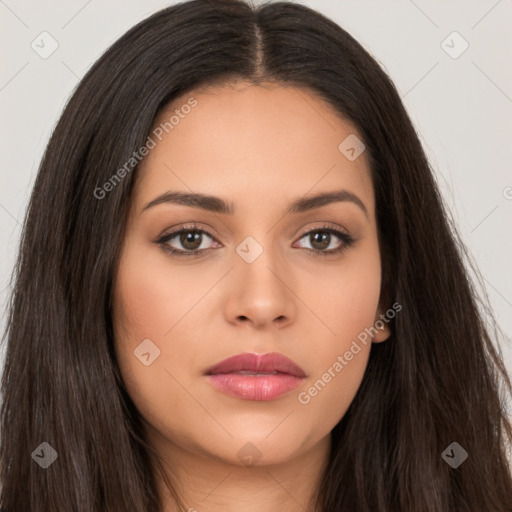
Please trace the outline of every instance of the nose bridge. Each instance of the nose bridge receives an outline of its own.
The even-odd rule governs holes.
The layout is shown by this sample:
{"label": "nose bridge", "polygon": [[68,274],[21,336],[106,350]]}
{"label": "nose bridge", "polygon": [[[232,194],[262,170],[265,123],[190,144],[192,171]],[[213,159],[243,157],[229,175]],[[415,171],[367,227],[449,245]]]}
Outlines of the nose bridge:
{"label": "nose bridge", "polygon": [[280,260],[278,248],[274,246],[272,233],[266,233],[262,232],[256,236],[250,235],[246,236],[236,247],[236,252],[241,261],[236,262],[239,269],[244,280],[249,279],[252,285],[259,283],[263,283],[267,286],[271,286],[277,278],[275,274],[280,266],[279,262]]}
{"label": "nose bridge", "polygon": [[286,276],[282,275],[284,271],[278,248],[272,246],[273,234],[261,231],[261,233],[247,236],[236,247],[237,258],[240,260],[235,263],[236,270],[234,276],[237,282],[236,291],[237,315],[250,319],[257,323],[263,323],[288,315],[289,304],[290,298],[287,293]]}

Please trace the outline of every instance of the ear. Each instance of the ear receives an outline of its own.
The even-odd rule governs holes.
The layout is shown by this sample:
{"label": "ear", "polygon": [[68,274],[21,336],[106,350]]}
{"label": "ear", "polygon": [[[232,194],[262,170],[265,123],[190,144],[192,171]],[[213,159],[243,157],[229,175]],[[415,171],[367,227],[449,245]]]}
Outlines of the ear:
{"label": "ear", "polygon": [[377,332],[372,338],[372,342],[379,343],[385,341],[389,338],[391,334],[390,323],[390,318],[385,314],[386,312],[385,308],[380,305],[376,313],[374,321],[374,326]]}

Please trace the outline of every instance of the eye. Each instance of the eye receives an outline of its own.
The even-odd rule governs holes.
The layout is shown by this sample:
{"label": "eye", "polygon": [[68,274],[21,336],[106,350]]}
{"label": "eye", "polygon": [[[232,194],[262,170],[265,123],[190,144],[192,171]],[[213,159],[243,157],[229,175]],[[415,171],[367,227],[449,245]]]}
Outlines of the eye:
{"label": "eye", "polygon": [[[170,233],[164,235],[156,241],[164,250],[174,256],[183,257],[196,257],[211,249],[208,245],[208,241],[204,239],[205,237],[217,243],[214,237],[207,231],[198,227],[197,225],[183,227]],[[354,243],[354,239],[347,233],[335,228],[325,225],[325,226],[311,230],[302,235],[301,240],[305,238],[312,246],[311,248],[305,247],[310,251],[318,255],[327,256],[337,254],[347,249]],[[341,241],[334,248],[328,249],[331,245],[333,241],[333,236]]]}
{"label": "eye", "polygon": [[[196,225],[187,227],[183,227],[177,230],[162,236],[157,242],[166,251],[173,255],[190,257],[191,256],[199,256],[210,247],[206,246],[203,246],[203,240],[205,236],[212,240],[214,240],[213,236],[206,231],[197,227]],[[173,243],[181,247],[176,248],[170,243],[175,239],[177,240]]]}
{"label": "eye", "polygon": [[[354,239],[349,234],[327,225],[325,226],[309,231],[302,236],[301,240],[304,238],[311,243],[312,247],[309,249],[318,255],[327,256],[337,254],[349,248],[354,243]],[[333,236],[342,241],[336,247],[326,250],[330,246],[333,241]]]}

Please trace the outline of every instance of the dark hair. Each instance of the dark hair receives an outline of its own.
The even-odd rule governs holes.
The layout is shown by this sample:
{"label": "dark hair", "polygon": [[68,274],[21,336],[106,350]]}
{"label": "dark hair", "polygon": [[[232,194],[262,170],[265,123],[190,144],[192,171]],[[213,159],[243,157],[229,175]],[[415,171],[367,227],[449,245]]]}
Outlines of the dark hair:
{"label": "dark hair", "polygon": [[[255,7],[238,0],[192,0],[163,9],[136,25],[109,48],[87,73],[67,104],[47,146],[32,193],[21,239],[8,320],[6,357],[2,385],[0,476],[2,483],[0,505],[5,512],[75,511],[100,512],[161,511],[153,472],[147,470],[159,461],[144,437],[141,419],[124,386],[114,353],[111,296],[136,170],[127,173],[102,201],[94,192],[131,158],[135,150],[144,145],[156,116],[173,98],[203,86],[243,79],[258,83],[270,81],[302,87],[322,97],[340,116],[351,121],[364,139],[374,187],[383,272],[382,291],[389,305],[395,301],[404,307],[392,322],[392,335],[385,343],[373,344],[364,379],[348,411],[332,431],[332,452],[318,493],[319,511],[413,512],[477,511],[510,512],[512,508],[512,480],[505,450],[512,432],[505,410],[505,400],[512,390],[510,380],[490,334],[499,335],[492,313],[480,299],[465,265],[470,259],[445,210],[427,158],[393,83],[364,48],[333,21],[305,6],[282,1]],[[30,455],[44,441],[58,452],[58,461],[43,472]],[[440,454],[455,440],[470,454],[466,461],[454,470]]]}

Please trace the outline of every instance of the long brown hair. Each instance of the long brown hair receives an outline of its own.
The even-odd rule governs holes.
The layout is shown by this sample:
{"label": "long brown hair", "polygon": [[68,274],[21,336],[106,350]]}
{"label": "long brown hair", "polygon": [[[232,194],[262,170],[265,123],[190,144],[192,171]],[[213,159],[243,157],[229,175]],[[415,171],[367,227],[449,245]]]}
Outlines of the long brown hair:
{"label": "long brown hair", "polygon": [[[384,343],[373,345],[363,382],[347,413],[332,431],[332,452],[320,486],[318,510],[376,512],[512,511],[512,479],[506,451],[512,435],[504,404],[512,388],[501,357],[493,344],[500,334],[465,265],[471,261],[443,204],[423,148],[391,80],[364,48],[337,24],[306,6],[285,2],[267,3],[256,8],[240,0],[192,0],[163,9],[133,27],[107,50],[85,76],[67,104],[47,146],[31,196],[21,239],[9,311],[5,367],[2,382],[0,476],[2,485],[0,502],[3,512],[136,512],[162,511],[150,466],[153,455],[141,429],[141,418],[124,387],[113,349],[111,294],[136,168],[127,173],[102,199],[95,192],[145,144],[156,116],[171,99],[204,84],[219,84],[242,78],[258,83],[268,81],[299,86],[320,94],[342,117],[353,122],[364,138],[375,192],[383,272],[382,294],[403,307],[392,323],[392,336]],[[441,455],[455,441],[468,453],[468,458],[455,469]],[[59,459],[44,470],[35,462],[33,451],[49,449],[44,441],[56,451]]]}

